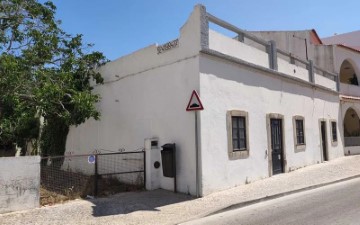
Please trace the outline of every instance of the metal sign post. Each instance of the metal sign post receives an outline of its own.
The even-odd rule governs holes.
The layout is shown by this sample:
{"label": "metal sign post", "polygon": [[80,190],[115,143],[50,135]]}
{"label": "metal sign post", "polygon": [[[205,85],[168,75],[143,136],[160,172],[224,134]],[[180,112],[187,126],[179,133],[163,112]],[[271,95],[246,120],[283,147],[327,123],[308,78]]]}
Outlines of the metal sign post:
{"label": "metal sign post", "polygon": [[199,156],[198,137],[198,112],[196,111],[203,110],[204,108],[201,102],[200,98],[198,94],[194,89],[193,91],[189,101],[186,111],[194,111],[195,113],[195,150],[196,158],[195,156],[196,162],[196,197],[200,197],[200,192],[199,194],[200,186],[200,179],[199,170],[200,172],[199,163]]}
{"label": "metal sign post", "polygon": [[200,197],[199,193],[200,187],[200,183],[199,178],[200,180],[199,173],[199,156],[198,139],[198,125],[197,120],[198,114],[196,110],[195,113],[195,140],[196,158],[196,197]]}

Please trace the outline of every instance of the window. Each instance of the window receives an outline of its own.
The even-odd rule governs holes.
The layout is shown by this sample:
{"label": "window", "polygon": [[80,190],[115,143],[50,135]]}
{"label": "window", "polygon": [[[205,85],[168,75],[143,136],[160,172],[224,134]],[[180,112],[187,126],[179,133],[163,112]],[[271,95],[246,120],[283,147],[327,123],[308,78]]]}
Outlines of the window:
{"label": "window", "polygon": [[246,150],[246,144],[247,146],[246,140],[246,136],[245,117],[243,116],[232,116],[232,135],[233,149],[234,151],[241,150]]}
{"label": "window", "polygon": [[227,112],[227,123],[228,145],[228,155],[231,160],[243,158],[247,158],[249,156],[248,123],[248,113],[243,111],[236,110],[232,110]]}
{"label": "window", "polygon": [[305,127],[305,120],[303,116],[294,116],[293,119],[294,134],[294,138],[295,152],[300,151],[304,151],[306,147]]}
{"label": "window", "polygon": [[332,128],[332,139],[335,143],[337,140],[337,135],[336,122],[331,122]]}
{"label": "window", "polygon": [[301,119],[297,119],[295,120],[296,124],[296,133],[297,141],[297,145],[303,145],[305,144],[304,131],[303,120]]}
{"label": "window", "polygon": [[337,134],[337,122],[333,120],[331,122],[331,131],[332,137],[331,141],[332,139],[332,144],[335,145],[337,144],[337,137],[338,139]]}

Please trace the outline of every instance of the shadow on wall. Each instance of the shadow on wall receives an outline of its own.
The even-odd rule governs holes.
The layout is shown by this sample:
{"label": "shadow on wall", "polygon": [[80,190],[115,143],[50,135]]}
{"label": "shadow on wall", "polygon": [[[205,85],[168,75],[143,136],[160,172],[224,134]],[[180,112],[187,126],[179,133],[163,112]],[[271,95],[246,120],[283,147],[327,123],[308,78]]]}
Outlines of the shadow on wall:
{"label": "shadow on wall", "polygon": [[176,194],[172,192],[160,189],[152,191],[132,192],[123,193],[119,194],[106,198],[101,198],[90,200],[89,201],[94,204],[93,209],[93,216],[96,217],[108,216],[113,215],[126,214],[138,211],[161,211],[157,208],[163,206],[187,201],[195,199],[192,196],[178,193]]}

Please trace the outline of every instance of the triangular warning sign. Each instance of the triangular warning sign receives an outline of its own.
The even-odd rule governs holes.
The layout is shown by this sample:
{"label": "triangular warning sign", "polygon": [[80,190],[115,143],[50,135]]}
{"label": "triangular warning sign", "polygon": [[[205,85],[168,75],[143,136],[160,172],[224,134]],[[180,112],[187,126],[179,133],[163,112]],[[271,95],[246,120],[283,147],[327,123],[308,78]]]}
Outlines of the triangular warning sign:
{"label": "triangular warning sign", "polygon": [[187,111],[203,110],[204,109],[198,94],[194,89],[193,91],[187,107],[186,110]]}

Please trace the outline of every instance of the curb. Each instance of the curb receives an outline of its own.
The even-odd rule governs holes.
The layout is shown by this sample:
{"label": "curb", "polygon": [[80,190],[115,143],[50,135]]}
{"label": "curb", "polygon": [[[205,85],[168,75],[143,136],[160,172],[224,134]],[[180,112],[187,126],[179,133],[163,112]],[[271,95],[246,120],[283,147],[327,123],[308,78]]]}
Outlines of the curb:
{"label": "curb", "polygon": [[[234,204],[231,205],[202,216],[201,218],[203,218],[210,216],[228,211],[245,207],[251,205],[266,201],[272,200],[278,198],[297,193],[318,188],[329,185],[339,183],[350,180],[358,178],[360,178],[360,174],[353,176],[333,181],[319,184],[310,186],[303,188],[290,191],[277,194],[264,197],[256,199],[238,203]],[[196,218],[199,219],[201,219],[200,218]]]}

